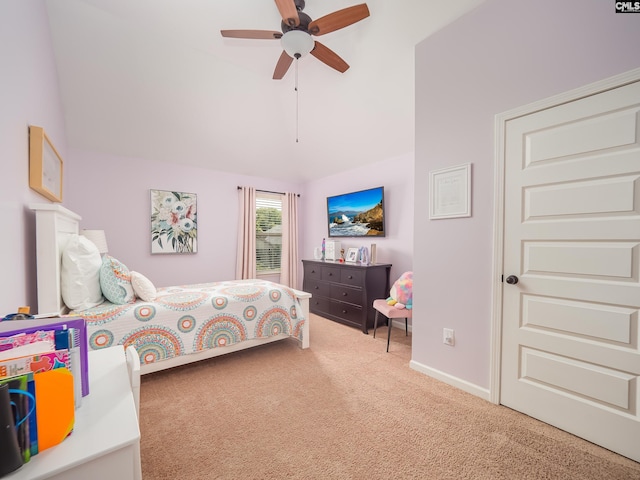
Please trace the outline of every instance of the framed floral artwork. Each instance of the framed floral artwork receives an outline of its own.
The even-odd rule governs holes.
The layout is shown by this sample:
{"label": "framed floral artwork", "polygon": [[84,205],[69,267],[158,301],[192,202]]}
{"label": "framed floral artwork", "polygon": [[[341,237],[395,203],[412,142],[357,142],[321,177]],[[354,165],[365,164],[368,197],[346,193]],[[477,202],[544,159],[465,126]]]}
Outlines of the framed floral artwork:
{"label": "framed floral artwork", "polygon": [[197,195],[192,193],[158,190],[150,189],[151,205],[151,254],[174,253],[197,253]]}

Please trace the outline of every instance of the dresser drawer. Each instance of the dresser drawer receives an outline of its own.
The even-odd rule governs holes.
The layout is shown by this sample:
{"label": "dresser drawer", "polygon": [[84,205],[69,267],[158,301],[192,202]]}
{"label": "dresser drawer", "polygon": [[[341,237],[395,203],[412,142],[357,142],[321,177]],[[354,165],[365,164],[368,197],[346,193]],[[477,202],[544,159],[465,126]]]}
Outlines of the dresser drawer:
{"label": "dresser drawer", "polygon": [[344,303],[336,302],[332,301],[330,307],[330,311],[329,313],[346,321],[359,325],[362,323],[362,308],[360,307]]}
{"label": "dresser drawer", "polygon": [[336,266],[323,266],[321,270],[322,274],[321,276],[322,280],[327,281],[340,282],[341,275],[341,271],[340,267]]}
{"label": "dresser drawer", "polygon": [[309,306],[312,313],[320,314],[324,313],[329,314],[331,313],[330,300],[326,298],[318,297],[313,296],[310,300],[310,304]]}
{"label": "dresser drawer", "polygon": [[340,284],[330,284],[330,298],[343,302],[347,302],[352,304],[361,306],[363,301],[363,293],[361,289],[350,287]]}
{"label": "dresser drawer", "polygon": [[314,297],[317,296],[330,297],[330,285],[327,283],[317,281],[312,279],[308,280],[305,277],[305,291],[311,293]]}
{"label": "dresser drawer", "polygon": [[305,281],[308,280],[321,280],[321,266],[316,265],[312,264],[304,264],[304,277]]}
{"label": "dresser drawer", "polygon": [[353,286],[357,286],[359,287],[363,285],[364,274],[362,270],[354,269],[342,269],[340,277],[340,281],[341,283]]}

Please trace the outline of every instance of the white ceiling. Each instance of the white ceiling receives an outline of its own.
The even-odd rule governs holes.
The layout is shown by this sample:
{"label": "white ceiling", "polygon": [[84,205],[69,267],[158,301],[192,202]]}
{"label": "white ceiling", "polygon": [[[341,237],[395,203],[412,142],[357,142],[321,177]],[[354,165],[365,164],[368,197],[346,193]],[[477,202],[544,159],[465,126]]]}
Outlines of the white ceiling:
{"label": "white ceiling", "polygon": [[[314,39],[338,53],[352,68],[340,74],[308,54],[298,64],[298,95],[295,91],[295,61],[282,81],[272,80],[273,71],[282,49],[278,40],[250,40],[221,38],[220,29],[280,30],[280,16],[273,0],[47,0],[69,147],[151,160],[181,163],[235,173],[304,181],[412,152],[414,148],[414,45],[484,0],[366,0],[371,16],[353,25]],[[307,0],[304,12],[314,19],[363,1],[358,0]]]}

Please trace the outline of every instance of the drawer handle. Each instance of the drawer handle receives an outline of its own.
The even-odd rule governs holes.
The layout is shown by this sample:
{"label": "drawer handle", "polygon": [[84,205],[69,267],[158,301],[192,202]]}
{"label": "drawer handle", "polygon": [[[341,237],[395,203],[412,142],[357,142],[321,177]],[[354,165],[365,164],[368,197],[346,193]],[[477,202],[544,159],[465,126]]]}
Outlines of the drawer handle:
{"label": "drawer handle", "polygon": [[342,312],[344,314],[348,313],[347,312],[347,311],[343,309]]}
{"label": "drawer handle", "polygon": [[342,295],[343,296],[347,297],[345,296],[347,296],[347,292],[343,292]]}
{"label": "drawer handle", "polygon": [[348,278],[349,279],[353,279],[353,276],[352,275],[348,275],[347,279]]}
{"label": "drawer handle", "polygon": [[333,273],[329,273],[329,276],[333,276]]}
{"label": "drawer handle", "polygon": [[319,289],[319,286],[316,286],[313,288],[318,289]]}

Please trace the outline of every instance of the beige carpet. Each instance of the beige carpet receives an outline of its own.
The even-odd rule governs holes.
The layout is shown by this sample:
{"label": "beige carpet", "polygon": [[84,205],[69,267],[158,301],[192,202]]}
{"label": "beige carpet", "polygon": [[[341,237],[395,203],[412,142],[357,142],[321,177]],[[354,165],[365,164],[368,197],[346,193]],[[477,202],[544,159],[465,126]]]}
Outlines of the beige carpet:
{"label": "beige carpet", "polygon": [[509,409],[497,406],[410,369],[411,342],[402,329],[393,329],[390,353],[385,353],[387,328],[379,328],[375,339],[357,330],[311,315],[311,348],[302,351],[292,339],[142,377],[141,395],[141,453],[144,479],[471,479],[640,479],[639,464]]}

